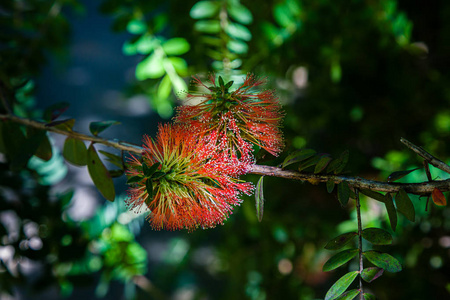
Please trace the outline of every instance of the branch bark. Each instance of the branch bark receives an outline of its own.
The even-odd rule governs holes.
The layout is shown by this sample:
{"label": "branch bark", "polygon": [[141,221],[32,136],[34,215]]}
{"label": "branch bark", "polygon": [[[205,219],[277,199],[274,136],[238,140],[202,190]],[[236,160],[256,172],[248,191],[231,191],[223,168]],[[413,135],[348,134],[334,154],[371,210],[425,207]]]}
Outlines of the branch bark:
{"label": "branch bark", "polygon": [[[331,180],[338,184],[343,181],[347,182],[351,187],[361,189],[368,189],[373,191],[394,193],[402,189],[411,194],[424,195],[430,194],[436,187],[443,192],[450,191],[450,179],[435,181],[415,183],[407,183],[385,182],[366,179],[359,177],[355,177],[339,175],[327,175],[304,173],[291,170],[286,170],[276,167],[260,165],[253,165],[248,169],[248,173],[252,174],[276,177],[300,181],[307,181],[314,184]],[[67,131],[48,126],[44,123],[9,115],[0,114],[0,121],[10,120],[28,126],[72,137],[78,139],[98,143],[121,150],[137,154],[141,154],[143,150],[142,147],[128,143],[116,140],[109,140],[98,137],[83,134],[73,131]],[[446,165],[450,173],[450,167],[445,164],[428,153],[427,160],[434,165],[433,162],[439,166],[443,171]],[[417,150],[423,154],[428,152],[422,150]],[[411,142],[408,147],[412,149]],[[422,149],[414,145],[416,149]],[[405,139],[400,140],[404,143]]]}

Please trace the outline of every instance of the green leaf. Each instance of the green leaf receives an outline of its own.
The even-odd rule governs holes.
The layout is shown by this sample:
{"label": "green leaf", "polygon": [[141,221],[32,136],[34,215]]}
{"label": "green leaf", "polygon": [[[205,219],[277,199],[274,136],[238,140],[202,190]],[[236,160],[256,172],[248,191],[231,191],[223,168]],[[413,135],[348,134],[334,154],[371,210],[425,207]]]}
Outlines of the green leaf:
{"label": "green leaf", "polygon": [[325,297],[325,300],[333,300],[337,298],[342,294],[345,292],[345,291],[351,284],[357,276],[359,272],[358,271],[354,271],[346,274],[333,284],[333,285],[328,291]]}
{"label": "green leaf", "polygon": [[324,154],[317,154],[313,156],[305,160],[304,160],[300,163],[298,168],[299,172],[317,164],[321,158]]}
{"label": "green leaf", "polygon": [[52,147],[49,139],[47,134],[46,134],[40,144],[34,155],[39,158],[45,161],[49,161],[52,157]]}
{"label": "green leaf", "polygon": [[329,193],[333,193],[331,192],[333,191],[335,186],[335,182],[331,179],[329,179],[326,183],[327,192]]}
{"label": "green leaf", "polygon": [[295,22],[295,20],[292,15],[289,9],[284,3],[282,5],[281,3],[276,5],[275,6],[273,11],[275,20],[280,26],[284,27],[288,27]]}
{"label": "green leaf", "polygon": [[298,150],[289,154],[285,159],[282,164],[282,168],[284,168],[289,165],[305,160],[311,157],[316,154],[316,151],[315,151],[311,149],[302,149]]}
{"label": "green leaf", "polygon": [[250,24],[253,20],[252,14],[250,10],[246,7],[242,5],[238,4],[231,4],[229,3],[227,10],[230,16],[236,21],[242,24]]}
{"label": "green leaf", "polygon": [[50,123],[45,124],[46,127],[54,127],[61,130],[65,131],[72,132],[72,129],[75,123],[75,119],[65,119],[63,120],[50,122]]}
{"label": "green leaf", "polygon": [[333,270],[343,265],[355,257],[358,252],[358,249],[349,249],[340,252],[333,256],[325,263],[323,267],[323,271],[326,272]]}
{"label": "green leaf", "polygon": [[258,181],[256,188],[255,196],[256,206],[256,215],[259,222],[261,222],[263,217],[264,205],[264,200],[265,202],[263,191],[263,182],[264,176],[261,176],[261,177]]}
{"label": "green leaf", "polygon": [[111,162],[111,163],[120,168],[123,168],[122,158],[120,156],[101,150],[98,151],[103,154],[103,155],[107,157],[107,161]]}
{"label": "green leaf", "polygon": [[390,222],[392,230],[394,231],[396,230],[397,222],[397,214],[396,209],[393,202],[391,194],[387,193],[385,196],[385,204],[388,215]]}
{"label": "green leaf", "polygon": [[219,20],[207,20],[203,21],[199,21],[194,24],[194,29],[197,31],[210,34],[215,34],[219,33],[221,29]]}
{"label": "green leaf", "polygon": [[[137,53],[144,55],[147,55],[151,53],[154,49],[160,45],[160,41],[158,39],[148,35],[144,35],[140,38],[139,38],[135,45]],[[133,48],[129,50],[133,51]]]}
{"label": "green leaf", "polygon": [[154,53],[143,60],[137,65],[135,75],[138,80],[142,81],[148,79],[154,79],[162,77],[166,72],[164,68],[162,57],[158,54]]}
{"label": "green leaf", "polygon": [[248,45],[244,42],[239,40],[236,40],[230,39],[227,44],[227,48],[232,52],[238,54],[243,54],[247,53],[248,49]]}
{"label": "green leaf", "polygon": [[106,199],[110,201],[114,201],[115,197],[115,191],[113,182],[111,177],[108,171],[100,159],[95,149],[93,144],[91,143],[88,149],[87,154],[87,165],[89,174],[95,185],[100,192]]}
{"label": "green leaf", "polygon": [[336,168],[334,171],[335,174],[340,174],[345,168],[348,162],[349,158],[349,152],[348,150],[344,150],[346,151],[342,152],[339,158],[340,163]]}
{"label": "green leaf", "polygon": [[236,39],[238,39],[246,41],[250,41],[252,37],[252,35],[250,31],[244,26],[237,23],[233,23],[232,22],[228,23],[228,26],[226,26],[225,31],[228,35]]}
{"label": "green leaf", "polygon": [[385,203],[386,200],[384,195],[380,193],[365,189],[360,189],[360,192],[365,195],[371,198],[381,202]]}
{"label": "green leaf", "polygon": [[154,180],[155,180],[159,179],[165,176],[167,174],[164,172],[156,171],[158,172],[152,173],[154,174],[150,177]]}
{"label": "green leaf", "polygon": [[83,141],[71,137],[67,137],[64,143],[63,154],[64,158],[70,163],[77,166],[85,166],[87,163],[87,150],[86,146]]}
{"label": "green leaf", "polygon": [[177,57],[170,57],[166,59],[173,65],[173,66],[177,73],[181,76],[186,76],[188,73],[188,67],[186,62],[183,58]]}
{"label": "green leaf", "polygon": [[414,222],[415,220],[415,211],[414,206],[407,193],[402,189],[400,189],[396,195],[395,197],[395,201],[397,206],[398,211],[404,215],[409,221]]}
{"label": "green leaf", "polygon": [[142,180],[145,177],[139,176],[135,176],[128,178],[126,183],[129,184],[136,183]]}
{"label": "green leaf", "polygon": [[127,30],[129,33],[138,35],[139,34],[143,34],[147,29],[147,25],[142,20],[132,19],[127,25]]}
{"label": "green leaf", "polygon": [[333,159],[329,156],[323,156],[316,165],[314,171],[315,174],[321,173],[327,166],[330,162]]}
{"label": "green leaf", "polygon": [[370,267],[362,270],[361,275],[362,279],[369,283],[370,283],[381,276],[383,274],[384,270],[384,269],[376,267]]}
{"label": "green leaf", "polygon": [[363,293],[364,299],[367,300],[376,300],[376,298],[373,294],[367,293]]}
{"label": "green leaf", "polygon": [[360,290],[354,289],[349,291],[348,291],[343,294],[337,298],[335,299],[338,300],[351,300],[355,298],[356,296],[360,294]]}
{"label": "green leaf", "polygon": [[149,204],[150,202],[153,198],[153,183],[152,178],[151,180],[150,178],[146,180],[146,189],[148,194],[148,198],[147,199],[146,204]]}
{"label": "green leaf", "polygon": [[92,122],[90,123],[89,128],[90,132],[95,136],[102,132],[111,126],[120,124],[120,122],[111,120],[110,121]]}
{"label": "green leaf", "polygon": [[350,195],[350,189],[348,183],[344,181],[343,181],[338,184],[338,199],[342,206],[346,206],[348,202]]}
{"label": "green leaf", "polygon": [[190,47],[190,45],[185,38],[172,38],[162,44],[162,47],[166,55],[180,55],[184,54],[189,51]]}
{"label": "green leaf", "polygon": [[160,100],[163,99],[167,99],[170,95],[172,89],[171,88],[172,86],[171,81],[169,75],[165,75],[158,86],[157,95]]}
{"label": "green leaf", "polygon": [[124,174],[124,170],[120,169],[116,169],[114,170],[108,170],[109,173],[112,178],[116,178],[122,176]]}
{"label": "green leaf", "polygon": [[71,103],[65,102],[60,102],[50,106],[45,110],[43,114],[43,118],[46,122],[50,122],[56,119],[69,108],[70,104]]}
{"label": "green leaf", "polygon": [[415,169],[404,171],[399,171],[391,173],[388,177],[388,182],[392,182],[397,180],[405,176],[414,171],[419,169],[420,168],[415,168]]}
{"label": "green leaf", "polygon": [[385,270],[389,272],[400,272],[402,269],[402,267],[398,260],[386,253],[382,253],[377,251],[372,250],[368,250],[370,251],[363,252],[364,257],[367,259],[376,266]]}
{"label": "green leaf", "polygon": [[324,248],[328,250],[337,250],[342,248],[343,247],[353,239],[357,234],[356,232],[349,232],[340,235],[329,241]]}
{"label": "green leaf", "polygon": [[200,1],[196,3],[195,3],[193,7],[191,8],[190,13],[191,18],[196,19],[202,19],[214,17],[218,12],[219,11],[220,3],[216,1]]}
{"label": "green leaf", "polygon": [[367,228],[362,231],[362,237],[371,243],[375,245],[387,245],[392,244],[392,238],[391,234],[384,230],[379,228]]}
{"label": "green leaf", "polygon": [[143,170],[144,176],[150,178],[156,172],[158,168],[161,164],[158,162],[157,162],[152,165],[153,166],[148,167],[145,163],[142,164],[143,168]]}

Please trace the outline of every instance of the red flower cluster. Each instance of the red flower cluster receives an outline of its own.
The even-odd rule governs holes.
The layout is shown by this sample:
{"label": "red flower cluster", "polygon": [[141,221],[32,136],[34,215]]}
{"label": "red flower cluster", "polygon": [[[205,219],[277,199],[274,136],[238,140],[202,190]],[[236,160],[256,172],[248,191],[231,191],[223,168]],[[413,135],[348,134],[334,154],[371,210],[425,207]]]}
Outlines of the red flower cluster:
{"label": "red flower cluster", "polygon": [[141,158],[131,157],[127,172],[128,182],[131,186],[127,202],[132,210],[150,210],[149,221],[153,229],[182,229],[211,228],[224,221],[231,213],[234,206],[241,203],[239,197],[241,193],[249,194],[254,189],[251,184],[239,180],[238,176],[245,173],[249,166],[254,163],[253,145],[259,146],[276,156],[283,148],[283,138],[279,128],[283,116],[281,108],[273,91],[267,90],[256,92],[255,88],[266,82],[248,74],[242,85],[234,91],[229,91],[234,82],[225,83],[220,76],[216,82],[215,75],[210,75],[209,82],[213,85],[207,86],[199,78],[193,77],[197,86],[206,88],[206,93],[188,93],[189,105],[180,107],[172,125],[161,125],[155,141],[144,136],[144,151]]}

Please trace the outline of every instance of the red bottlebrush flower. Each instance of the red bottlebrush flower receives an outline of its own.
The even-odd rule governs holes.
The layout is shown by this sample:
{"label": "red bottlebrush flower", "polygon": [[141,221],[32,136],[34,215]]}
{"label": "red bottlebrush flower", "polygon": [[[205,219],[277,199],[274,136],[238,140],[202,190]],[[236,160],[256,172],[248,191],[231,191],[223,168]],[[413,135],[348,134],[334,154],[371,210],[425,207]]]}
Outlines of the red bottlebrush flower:
{"label": "red bottlebrush flower", "polygon": [[211,135],[207,137],[195,135],[182,126],[176,125],[160,125],[157,137],[154,141],[145,135],[144,140],[144,149],[141,161],[132,155],[127,172],[128,181],[131,186],[127,203],[131,209],[139,211],[149,208],[150,212],[148,219],[152,227],[157,230],[164,229],[174,230],[183,229],[193,230],[199,227],[204,228],[211,228],[224,221],[231,213],[234,205],[239,205],[241,201],[238,196],[242,193],[249,194],[253,188],[251,184],[240,181],[234,177],[240,172],[229,162],[230,158],[215,151],[217,146],[217,136]]}
{"label": "red bottlebrush flower", "polygon": [[191,105],[185,105],[178,108],[178,113],[174,121],[188,126],[201,133],[216,132],[223,147],[230,150],[235,157],[239,153],[239,162],[246,164],[251,164],[253,160],[251,143],[260,146],[273,155],[278,155],[283,147],[283,138],[280,128],[283,117],[283,113],[277,97],[272,90],[255,91],[256,87],[266,84],[264,79],[259,79],[252,74],[248,74],[244,80],[243,84],[235,90],[230,92],[229,90],[233,83],[232,81],[225,84],[220,76],[217,83],[214,74],[209,77],[210,86],[203,83],[198,77],[193,77],[196,85],[207,89],[208,93],[188,93],[187,100],[192,102],[196,100],[199,102]]}

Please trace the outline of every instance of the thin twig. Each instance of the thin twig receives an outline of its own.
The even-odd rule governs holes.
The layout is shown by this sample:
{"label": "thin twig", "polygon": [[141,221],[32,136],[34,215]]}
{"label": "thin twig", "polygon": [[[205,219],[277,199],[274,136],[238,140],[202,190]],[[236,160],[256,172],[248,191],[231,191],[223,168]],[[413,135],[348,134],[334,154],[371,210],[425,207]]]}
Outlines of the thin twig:
{"label": "thin twig", "polygon": [[423,158],[429,163],[439,169],[440,169],[445,172],[450,174],[450,166],[445,163],[432,155],[420,147],[415,145],[407,140],[401,137],[400,141],[417,154]]}
{"label": "thin twig", "polygon": [[[385,182],[370,180],[359,177],[354,177],[339,175],[326,175],[303,173],[291,170],[285,170],[276,167],[259,165],[253,165],[247,171],[247,173],[261,175],[284,178],[301,181],[307,181],[313,184],[330,181],[330,179],[337,183],[344,181],[348,183],[351,187],[359,189],[368,189],[374,191],[394,193],[403,188],[407,193],[421,195],[429,195],[435,188],[439,188],[442,192],[450,191],[450,179],[429,182],[413,183],[407,183]],[[139,146],[124,142],[108,140],[98,137],[83,134],[73,131],[67,131],[54,127],[48,126],[44,123],[18,117],[11,115],[6,115],[0,114],[0,121],[10,120],[27,126],[31,126],[40,129],[72,137],[78,139],[98,143],[121,150],[142,155],[143,148]]]}
{"label": "thin twig", "polygon": [[361,212],[361,208],[359,196],[359,190],[355,188],[356,202],[357,221],[358,225],[358,240],[359,260],[359,280],[360,296],[360,300],[364,300],[363,291],[363,287],[362,278],[361,274],[363,269],[363,263],[362,234],[362,229]]}

